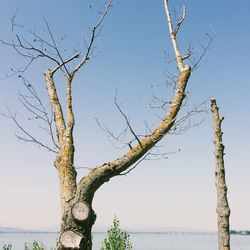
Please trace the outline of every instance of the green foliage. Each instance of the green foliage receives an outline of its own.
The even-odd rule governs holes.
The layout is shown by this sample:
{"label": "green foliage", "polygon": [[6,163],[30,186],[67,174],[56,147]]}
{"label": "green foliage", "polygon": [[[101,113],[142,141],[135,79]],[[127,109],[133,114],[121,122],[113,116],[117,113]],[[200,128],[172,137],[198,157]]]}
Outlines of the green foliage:
{"label": "green foliage", "polygon": [[[43,244],[36,241],[33,241],[33,243],[27,243],[27,241],[24,245],[24,250],[45,250],[45,248]],[[3,250],[12,250],[12,245],[10,244],[6,245],[6,244],[3,246]],[[51,250],[57,250],[58,248],[58,243],[57,241],[56,246],[55,248],[51,248]]]}
{"label": "green foliage", "polygon": [[43,250],[45,249],[43,244],[36,241],[32,241],[34,242],[30,244],[26,243],[25,242],[24,249],[25,250]]}
{"label": "green foliage", "polygon": [[12,249],[12,245],[10,244],[6,245],[6,243],[3,247],[3,250],[11,250]]}
{"label": "green foliage", "polygon": [[132,248],[132,244],[129,239],[129,235],[124,231],[120,228],[120,224],[119,220],[115,217],[114,216],[113,224],[109,230],[108,229],[106,237],[102,243],[102,245],[101,250],[131,250]]}

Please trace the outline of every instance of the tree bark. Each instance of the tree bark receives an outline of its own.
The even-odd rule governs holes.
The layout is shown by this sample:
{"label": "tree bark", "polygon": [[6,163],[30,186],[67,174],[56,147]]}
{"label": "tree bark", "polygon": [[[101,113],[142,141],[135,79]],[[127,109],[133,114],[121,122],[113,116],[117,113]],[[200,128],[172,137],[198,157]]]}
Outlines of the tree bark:
{"label": "tree bark", "polygon": [[215,99],[211,99],[211,109],[213,116],[214,126],[214,130],[215,160],[216,164],[215,171],[215,181],[217,193],[217,214],[218,236],[218,250],[230,250],[230,229],[229,222],[230,210],[227,198],[227,187],[225,178],[224,157],[224,146],[222,141],[222,137],[221,124],[224,118],[220,118],[219,113],[219,109],[217,106]]}
{"label": "tree bark", "polygon": [[92,227],[95,221],[96,216],[94,212],[91,207],[91,204],[87,204],[87,202],[82,203],[77,201],[75,204],[75,198],[74,201],[70,202],[70,206],[68,208],[64,213],[62,219],[61,232],[59,242],[59,249],[62,250],[67,249],[71,249],[92,250],[92,237],[91,233]]}
{"label": "tree bark", "polygon": [[[170,30],[170,37],[176,57],[176,60],[179,71],[179,78],[177,83],[176,90],[168,111],[160,124],[154,129],[152,133],[137,141],[138,143],[125,154],[117,159],[92,169],[89,174],[84,177],[77,183],[76,178],[77,174],[74,165],[74,148],[73,131],[75,123],[74,120],[74,115],[72,107],[72,95],[71,86],[74,75],[85,63],[87,59],[82,61],[66,78],[66,106],[67,120],[65,119],[59,98],[58,98],[53,76],[56,71],[46,70],[44,74],[48,94],[53,112],[59,147],[59,152],[56,157],[54,164],[58,171],[60,186],[61,208],[62,219],[59,243],[59,250],[70,249],[92,250],[92,245],[91,230],[96,218],[95,213],[92,208],[92,202],[94,195],[98,188],[113,177],[118,175],[127,170],[139,160],[163,138],[171,129],[175,123],[178,114],[186,95],[185,91],[191,72],[191,66],[183,64],[183,58],[177,46],[177,30],[173,35],[172,28],[172,23],[168,8],[168,2],[165,0],[166,13]],[[88,48],[87,57],[95,36],[95,29],[100,23],[93,29],[93,35],[90,44]]]}

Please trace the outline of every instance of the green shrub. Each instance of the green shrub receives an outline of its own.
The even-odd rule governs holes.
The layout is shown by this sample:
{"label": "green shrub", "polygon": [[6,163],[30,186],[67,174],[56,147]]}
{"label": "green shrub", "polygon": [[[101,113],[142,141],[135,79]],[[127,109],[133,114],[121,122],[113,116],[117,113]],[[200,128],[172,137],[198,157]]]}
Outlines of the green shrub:
{"label": "green shrub", "polygon": [[[27,241],[24,245],[24,250],[45,250],[45,248],[43,244],[36,241],[33,241],[33,243],[27,243]],[[12,245],[10,244],[6,245],[6,244],[3,246],[3,250],[12,250]],[[55,248],[51,248],[51,250],[57,250],[58,248],[58,242],[57,240],[56,246]]]}
{"label": "green shrub", "polygon": [[129,239],[129,235],[124,231],[120,228],[120,224],[119,220],[115,217],[114,216],[113,224],[109,230],[108,229],[106,237],[102,243],[102,245],[101,250],[131,250],[132,248],[132,244]]}
{"label": "green shrub", "polygon": [[32,241],[34,242],[30,244],[29,243],[25,243],[24,248],[24,250],[43,250],[45,249],[43,244],[36,241]]}
{"label": "green shrub", "polygon": [[12,249],[12,245],[10,244],[6,245],[6,243],[3,247],[3,250],[11,250]]}

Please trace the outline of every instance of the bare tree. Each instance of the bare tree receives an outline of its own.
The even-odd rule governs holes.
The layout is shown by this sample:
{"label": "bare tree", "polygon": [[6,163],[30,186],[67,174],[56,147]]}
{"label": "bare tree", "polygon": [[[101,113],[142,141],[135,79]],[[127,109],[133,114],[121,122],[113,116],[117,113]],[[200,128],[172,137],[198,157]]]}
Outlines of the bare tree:
{"label": "bare tree", "polygon": [[214,131],[215,159],[216,163],[215,174],[216,181],[215,181],[217,192],[217,213],[218,235],[218,250],[230,250],[230,237],[229,228],[230,230],[229,222],[230,210],[227,197],[227,187],[225,179],[224,155],[224,146],[222,141],[222,137],[221,124],[224,118],[224,117],[220,118],[219,113],[219,109],[216,103],[216,99],[211,99],[211,110],[213,115],[214,127]]}
{"label": "bare tree", "polygon": [[[186,55],[182,55],[179,49],[177,38],[178,33],[183,22],[186,16],[186,11],[183,7],[183,12],[175,27],[174,27],[170,13],[168,0],[164,0],[165,9],[171,42],[175,56],[175,61],[178,71],[174,95],[172,100],[167,100],[168,108],[165,113],[159,124],[147,134],[143,136],[137,135],[134,131],[127,116],[126,116],[117,102],[116,105],[120,113],[125,119],[127,127],[127,131],[134,137],[133,142],[127,143],[129,151],[117,159],[91,169],[89,173],[77,182],[77,172],[74,163],[74,144],[73,131],[75,124],[74,114],[72,104],[72,94],[71,89],[75,74],[87,63],[90,58],[90,54],[93,48],[93,44],[98,33],[100,27],[111,6],[112,0],[106,2],[105,8],[101,13],[101,18],[93,28],[91,38],[87,44],[85,53],[76,53],[64,59],[59,50],[55,39],[46,20],[45,21],[50,38],[50,43],[33,32],[34,41],[38,41],[39,46],[29,42],[16,34],[16,40],[10,43],[1,41],[4,45],[13,47],[19,55],[25,57],[28,61],[27,65],[22,69],[15,72],[20,74],[26,70],[35,59],[44,58],[48,59],[56,65],[53,69],[48,68],[44,73],[44,77],[46,85],[46,89],[49,96],[55,128],[56,136],[53,135],[53,127],[46,108],[39,99],[31,84],[24,78],[20,75],[24,83],[30,94],[29,96],[20,94],[20,99],[22,103],[31,113],[45,122],[47,131],[52,141],[52,148],[46,144],[41,142],[21,127],[14,114],[9,110],[7,116],[14,121],[17,126],[21,129],[25,136],[18,138],[29,142],[36,143],[57,154],[53,162],[58,172],[60,187],[61,209],[61,230],[59,244],[59,249],[92,249],[91,230],[96,218],[96,215],[92,207],[92,201],[96,191],[113,177],[126,174],[136,167],[139,163],[149,155],[154,147],[164,136],[172,131],[186,117],[178,119],[177,115],[182,107],[186,94],[186,87],[192,70],[190,65],[185,65],[183,62],[189,58],[190,52]],[[65,110],[58,96],[55,77],[58,72],[62,72],[65,80],[66,88],[66,93]],[[79,62],[70,70],[69,64],[77,61]],[[34,104],[34,100],[39,103]]]}

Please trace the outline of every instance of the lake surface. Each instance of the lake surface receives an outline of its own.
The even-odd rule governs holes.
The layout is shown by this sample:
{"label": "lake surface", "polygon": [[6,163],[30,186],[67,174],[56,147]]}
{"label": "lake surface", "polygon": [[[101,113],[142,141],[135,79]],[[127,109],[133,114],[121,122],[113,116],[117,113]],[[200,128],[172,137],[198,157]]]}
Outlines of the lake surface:
{"label": "lake surface", "polygon": [[[133,249],[138,250],[217,250],[217,235],[214,233],[190,233],[170,232],[168,233],[130,233],[130,239],[133,245]],[[2,250],[4,244],[10,243],[13,245],[12,250],[23,250],[25,242],[31,243],[35,240],[44,244],[47,250],[50,250],[56,243],[58,237],[58,233],[0,233],[0,249]],[[231,250],[250,250],[250,236],[236,235],[231,235]],[[93,250],[100,250],[102,240],[106,235],[102,233],[93,233]]]}

